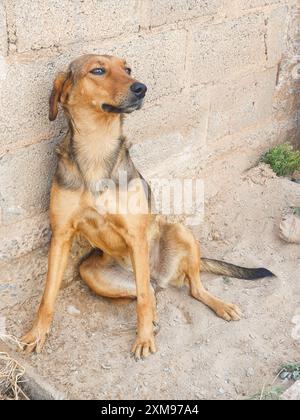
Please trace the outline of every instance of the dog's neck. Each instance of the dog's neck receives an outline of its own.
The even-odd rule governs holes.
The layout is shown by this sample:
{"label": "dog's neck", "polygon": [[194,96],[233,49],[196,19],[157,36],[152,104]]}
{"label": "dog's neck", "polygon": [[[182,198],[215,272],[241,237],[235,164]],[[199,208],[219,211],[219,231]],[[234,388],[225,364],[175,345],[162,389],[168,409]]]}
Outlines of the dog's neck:
{"label": "dog's neck", "polygon": [[119,155],[122,145],[122,120],[120,115],[116,114],[106,114],[97,112],[93,112],[89,109],[82,107],[72,111],[70,120],[72,128],[72,146],[74,157],[86,184],[90,185],[104,178],[108,178]]}

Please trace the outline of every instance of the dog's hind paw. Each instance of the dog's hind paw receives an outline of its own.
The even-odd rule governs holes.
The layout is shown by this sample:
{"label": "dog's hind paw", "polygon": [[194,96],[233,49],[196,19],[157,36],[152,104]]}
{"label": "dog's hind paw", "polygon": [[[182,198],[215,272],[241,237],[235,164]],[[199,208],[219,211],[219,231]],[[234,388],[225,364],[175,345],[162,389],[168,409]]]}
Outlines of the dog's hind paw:
{"label": "dog's hind paw", "polygon": [[222,302],[219,306],[216,311],[216,314],[223,319],[229,322],[232,321],[238,321],[242,318],[243,314],[239,307],[233,304],[229,304]]}

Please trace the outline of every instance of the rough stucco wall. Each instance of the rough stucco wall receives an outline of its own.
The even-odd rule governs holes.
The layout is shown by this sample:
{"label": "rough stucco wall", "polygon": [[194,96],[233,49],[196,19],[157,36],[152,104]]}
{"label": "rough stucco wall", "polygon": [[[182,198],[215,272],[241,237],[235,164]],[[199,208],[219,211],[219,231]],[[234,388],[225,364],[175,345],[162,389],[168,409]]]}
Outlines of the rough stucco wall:
{"label": "rough stucco wall", "polygon": [[149,86],[149,94],[144,109],[128,118],[125,126],[128,137],[135,143],[131,152],[145,176],[191,176],[205,178],[206,200],[223,188],[224,180],[230,181],[235,175],[255,163],[262,152],[276,142],[288,139],[294,141],[299,133],[300,86],[299,78],[292,77],[296,64],[300,62],[300,19],[299,2],[295,0],[124,0],[47,0],[0,0],[0,253],[0,308],[30,296],[34,282],[43,281],[46,268],[47,245],[50,237],[47,214],[49,187],[55,166],[54,146],[65,130],[62,116],[54,123],[48,122],[48,98],[55,73],[65,67],[72,58],[84,53],[91,52],[108,53],[126,57],[133,67],[135,75]]}

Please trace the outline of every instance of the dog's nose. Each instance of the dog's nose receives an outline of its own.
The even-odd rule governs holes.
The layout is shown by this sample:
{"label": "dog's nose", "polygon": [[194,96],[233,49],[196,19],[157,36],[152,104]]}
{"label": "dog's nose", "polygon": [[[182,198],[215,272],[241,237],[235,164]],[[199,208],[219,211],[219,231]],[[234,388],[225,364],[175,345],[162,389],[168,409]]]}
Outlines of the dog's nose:
{"label": "dog's nose", "polygon": [[130,88],[131,90],[135,95],[138,99],[140,99],[144,98],[147,91],[147,86],[141,83],[137,82],[133,84],[132,84]]}

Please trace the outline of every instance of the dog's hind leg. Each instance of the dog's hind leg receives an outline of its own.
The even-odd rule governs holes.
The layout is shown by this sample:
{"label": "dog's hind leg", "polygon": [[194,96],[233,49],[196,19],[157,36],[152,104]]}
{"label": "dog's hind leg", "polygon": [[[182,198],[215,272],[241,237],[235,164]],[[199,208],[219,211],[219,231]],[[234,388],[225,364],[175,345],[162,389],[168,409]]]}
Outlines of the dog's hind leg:
{"label": "dog's hind leg", "polygon": [[177,287],[181,287],[185,283],[189,283],[191,296],[203,303],[213,310],[218,316],[228,321],[241,319],[242,314],[238,307],[232,304],[228,304],[210,294],[204,287],[200,278],[200,252],[199,245],[190,232],[180,225],[167,225],[165,228],[164,242],[162,244],[162,252],[160,264],[160,270],[158,274],[157,281],[160,286],[164,288],[170,285]]}
{"label": "dog's hind leg", "polygon": [[205,289],[201,281],[198,266],[197,269],[190,269],[187,276],[190,284],[190,290],[192,297],[205,304],[211,309],[221,318],[227,321],[236,321],[240,320],[242,316],[242,312],[236,305],[222,301],[211,294]]}
{"label": "dog's hind leg", "polygon": [[[137,297],[136,283],[131,272],[127,271],[116,263],[114,259],[107,254],[103,253],[102,255],[93,254],[82,263],[80,267],[80,274],[82,278],[86,283],[90,289],[98,295],[109,298],[115,298],[136,299]],[[151,286],[151,298],[153,307],[154,321],[157,322],[157,318],[154,289]]]}
{"label": "dog's hind leg", "polygon": [[80,267],[80,275],[89,287],[92,290],[97,294],[104,297],[115,298],[125,298],[136,299],[136,288],[134,280],[130,278],[130,272],[127,272],[116,264],[113,258],[104,253],[100,255],[93,254],[82,263]]}

